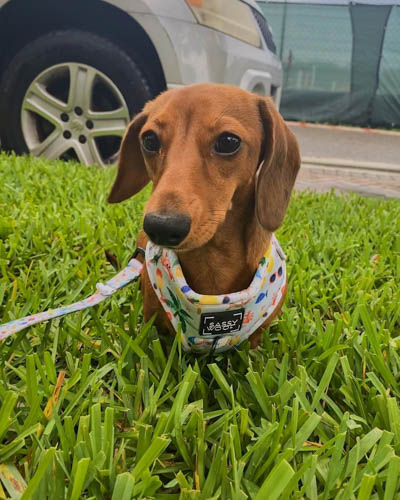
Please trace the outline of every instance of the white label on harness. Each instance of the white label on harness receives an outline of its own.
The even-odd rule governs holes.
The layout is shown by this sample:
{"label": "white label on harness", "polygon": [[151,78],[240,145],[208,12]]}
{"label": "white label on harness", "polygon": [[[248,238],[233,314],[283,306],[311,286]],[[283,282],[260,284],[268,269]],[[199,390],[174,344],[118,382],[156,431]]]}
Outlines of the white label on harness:
{"label": "white label on harness", "polygon": [[244,313],[244,308],[236,310],[212,313],[203,313],[201,316],[199,333],[202,335],[213,335],[230,333],[234,333],[240,331],[242,324]]}

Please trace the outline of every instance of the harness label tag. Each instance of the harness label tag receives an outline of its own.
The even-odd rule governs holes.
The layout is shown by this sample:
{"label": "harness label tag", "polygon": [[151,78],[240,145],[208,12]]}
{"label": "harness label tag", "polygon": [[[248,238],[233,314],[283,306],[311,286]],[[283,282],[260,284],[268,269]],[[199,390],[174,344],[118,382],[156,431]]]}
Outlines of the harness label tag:
{"label": "harness label tag", "polygon": [[201,313],[199,335],[218,335],[238,332],[241,328],[245,310],[245,308],[228,311],[211,313]]}

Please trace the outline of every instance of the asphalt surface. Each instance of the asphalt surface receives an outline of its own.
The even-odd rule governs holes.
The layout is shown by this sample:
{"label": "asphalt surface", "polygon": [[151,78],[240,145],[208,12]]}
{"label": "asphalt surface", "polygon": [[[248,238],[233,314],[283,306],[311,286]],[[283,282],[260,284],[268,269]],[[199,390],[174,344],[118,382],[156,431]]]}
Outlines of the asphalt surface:
{"label": "asphalt surface", "polygon": [[325,158],[336,158],[344,160],[353,160],[359,162],[381,162],[400,166],[400,132],[373,131],[367,132],[363,129],[342,128],[325,126],[316,126],[311,125],[303,126],[299,124],[288,124],[299,141],[301,153],[303,157]]}

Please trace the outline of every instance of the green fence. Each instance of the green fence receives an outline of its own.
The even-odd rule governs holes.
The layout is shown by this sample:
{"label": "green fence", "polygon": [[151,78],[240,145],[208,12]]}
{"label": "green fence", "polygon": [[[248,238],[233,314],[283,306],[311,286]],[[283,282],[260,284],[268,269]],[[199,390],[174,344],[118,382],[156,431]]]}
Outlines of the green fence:
{"label": "green fence", "polygon": [[340,123],[367,126],[400,127],[400,0],[365,0],[356,2],[347,0],[270,0],[258,2],[273,32],[284,70],[281,112],[286,119],[303,121]]}

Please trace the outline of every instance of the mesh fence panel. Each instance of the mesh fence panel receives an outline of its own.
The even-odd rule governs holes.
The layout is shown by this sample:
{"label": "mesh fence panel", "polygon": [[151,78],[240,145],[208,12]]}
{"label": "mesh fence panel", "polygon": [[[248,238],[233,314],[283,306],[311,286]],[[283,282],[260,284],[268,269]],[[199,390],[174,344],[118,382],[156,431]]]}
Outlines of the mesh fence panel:
{"label": "mesh fence panel", "polygon": [[394,7],[390,15],[386,30],[381,59],[378,86],[372,109],[372,123],[378,125],[385,125],[389,124],[393,127],[399,126],[400,120],[400,7]]}
{"label": "mesh fence panel", "polygon": [[326,2],[320,4],[264,2],[259,2],[274,34],[284,73],[281,111],[286,119],[304,121],[392,126],[400,126],[400,8],[389,5],[330,5]]}

